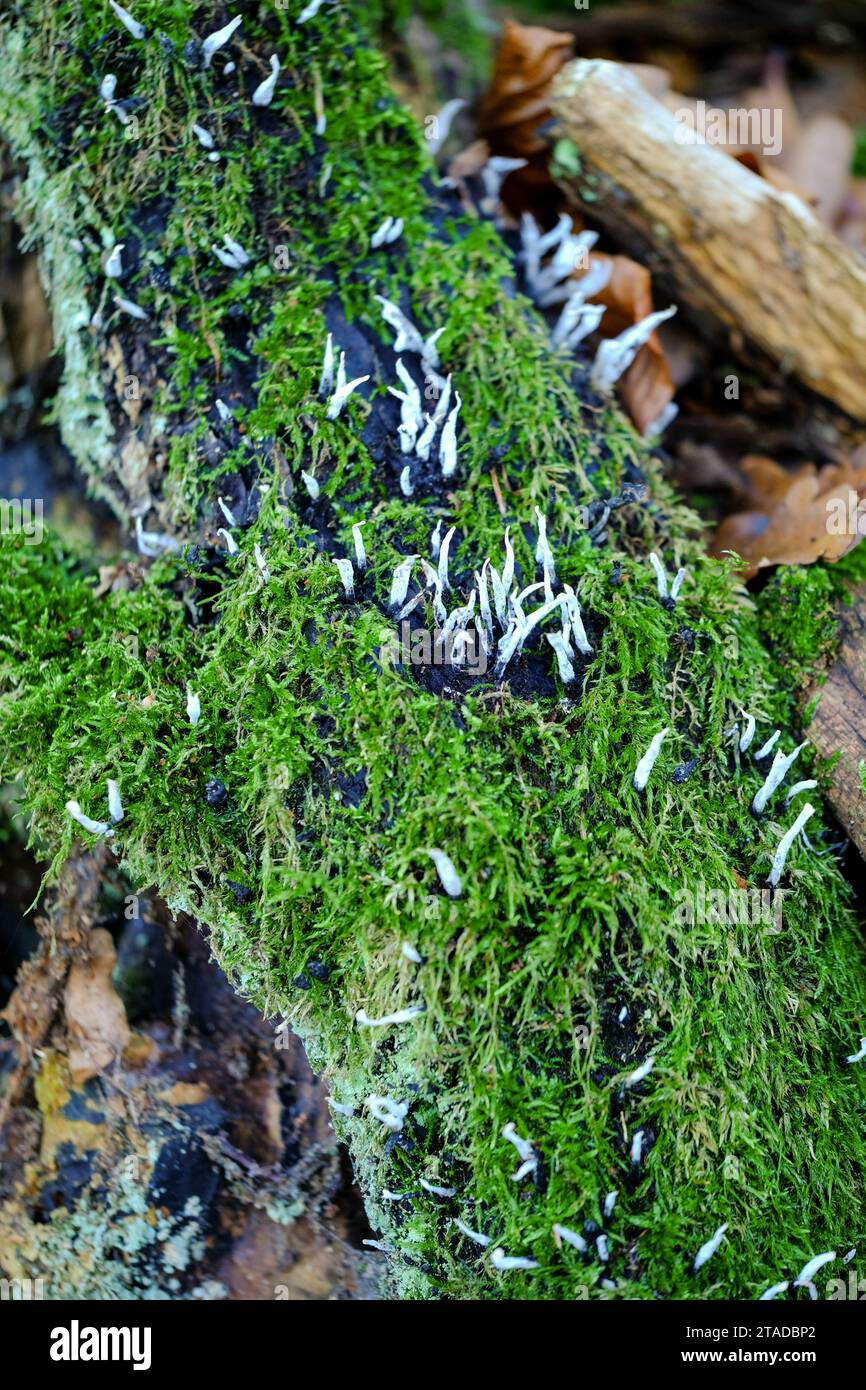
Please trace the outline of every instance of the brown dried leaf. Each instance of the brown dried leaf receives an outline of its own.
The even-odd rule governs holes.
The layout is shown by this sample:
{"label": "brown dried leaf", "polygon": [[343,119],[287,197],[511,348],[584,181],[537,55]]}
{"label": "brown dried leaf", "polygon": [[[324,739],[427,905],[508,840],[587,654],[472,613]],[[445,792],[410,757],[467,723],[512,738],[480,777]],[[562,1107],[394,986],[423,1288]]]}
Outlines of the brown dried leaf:
{"label": "brown dried leaf", "polygon": [[552,79],[571,55],[573,40],[570,35],[538,26],[525,26],[513,21],[507,21],[496,56],[491,83],[480,104],[478,115],[478,129],[489,141],[494,153],[523,159],[547,150],[548,143],[537,130],[549,117],[548,91]]}
{"label": "brown dried leaf", "polygon": [[853,548],[866,532],[866,515],[861,514],[859,503],[866,495],[866,469],[857,469],[850,462],[844,465],[831,464],[818,471],[811,463],[791,472],[764,456],[748,456],[740,464],[748,485],[748,509],[728,516],[717,529],[710,552],[719,557],[726,551],[734,551],[742,557],[744,578],[752,578],[760,569],[777,564],[811,564],[821,557],[834,562]]}

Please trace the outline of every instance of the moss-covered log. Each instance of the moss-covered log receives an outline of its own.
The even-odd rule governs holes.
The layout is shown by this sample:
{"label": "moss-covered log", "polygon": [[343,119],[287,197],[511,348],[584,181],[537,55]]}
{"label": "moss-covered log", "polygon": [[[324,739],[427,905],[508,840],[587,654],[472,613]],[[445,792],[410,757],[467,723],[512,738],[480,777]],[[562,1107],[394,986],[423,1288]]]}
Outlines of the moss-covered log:
{"label": "moss-covered log", "polygon": [[[148,36],[134,40],[101,2],[23,2],[4,37],[0,123],[24,169],[20,211],[41,250],[65,374],[55,413],[92,486],[149,532],[196,544],[129,565],[100,583],[50,536],[5,535],[0,583],[0,755],[6,777],[20,777],[34,830],[62,861],[80,830],[63,809],[71,797],[96,821],[107,817],[106,778],[119,782],[125,813],[110,842],[135,886],[150,885],[209,925],[217,955],[244,994],[297,1030],[331,1087],[337,1129],[349,1142],[396,1289],[405,1297],[754,1297],[825,1248],[843,1253],[863,1238],[864,1069],[846,1063],[864,1026],[866,974],[846,886],[833,861],[797,841],[786,859],[782,918],[753,912],[782,832],[797,815],[779,792],[761,817],[749,807],[768,770],[752,753],[777,726],[786,750],[795,735],[795,683],[765,634],[785,638],[782,607],[758,610],[724,565],[704,557],[697,529],[626,422],[589,391],[586,360],[550,350],[546,326],[514,288],[514,261],[488,221],[467,215],[434,176],[413,121],[393,100],[383,62],[364,40],[370,7],[326,4],[301,26],[301,4],[247,6],[241,28],[205,67],[200,41],[231,16],[211,3],[135,4]],[[538,582],[536,507],[545,514],[558,580],[576,586],[591,652],[571,652],[577,678],[564,687],[542,629],[500,676],[394,649],[393,569],[453,526],[447,610],[466,603],[485,558],[502,571],[506,523],[516,552],[516,589]],[[439,329],[437,369],[405,347],[402,364],[429,399],[449,373],[462,399],[455,475],[401,450],[395,352],[376,295],[400,304],[425,337]],[[328,331],[361,385],[335,419],[318,387]],[[677,601],[661,598],[648,555],[689,571]],[[334,559],[354,559],[358,523],[368,559],[347,600]],[[644,792],[632,785],[637,764],[661,729],[668,731]],[[270,106],[250,102],[274,52],[283,65]],[[725,733],[747,711],[759,720],[751,750],[741,752]],[[709,1265],[693,1273],[696,1250],[725,1222],[728,1234]],[[402,237],[372,250],[370,239],[387,216],[403,218]],[[433,583],[410,621],[434,627]],[[236,242],[250,259],[235,270],[213,253]],[[448,855],[460,885],[439,878],[430,849]],[[105,277],[105,257],[122,243],[120,282]],[[555,1224],[577,1233],[585,1253],[553,1236]],[[823,838],[820,808],[808,825],[812,846]],[[504,1270],[495,1249],[533,1263]],[[408,457],[413,495],[400,491]]]}

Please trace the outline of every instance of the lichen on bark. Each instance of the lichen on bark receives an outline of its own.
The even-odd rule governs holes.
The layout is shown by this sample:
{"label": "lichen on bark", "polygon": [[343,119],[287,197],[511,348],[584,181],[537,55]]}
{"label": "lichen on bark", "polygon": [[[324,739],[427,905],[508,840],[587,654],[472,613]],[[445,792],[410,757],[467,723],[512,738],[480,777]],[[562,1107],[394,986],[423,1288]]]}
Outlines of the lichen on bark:
{"label": "lichen on bark", "polygon": [[[209,925],[215,951],[241,992],[303,1035],[312,1064],[327,1076],[395,1287],[403,1296],[552,1298],[754,1297],[821,1249],[846,1250],[862,1238],[863,1069],[846,1066],[866,1005],[862,952],[838,867],[798,843],[788,859],[783,923],[681,920],[681,890],[762,888],[780,835],[795,813],[777,800],[762,820],[748,809],[765,773],[724,738],[744,710],[793,737],[796,694],[764,640],[756,606],[725,565],[704,557],[698,527],[624,420],[589,391],[587,361],[549,350],[546,327],[514,287],[514,259],[489,222],[466,214],[433,174],[414,123],[391,94],[384,62],[366,43],[364,7],[330,4],[302,27],[297,4],[248,6],[239,38],[203,70],[197,43],[230,15],[214,4],[136,5],[150,37],[134,42],[98,2],[21,5],[5,41],[0,124],[25,166],[20,209],[40,247],[66,369],[56,414],[81,467],[124,518],[176,536],[185,550],[129,566],[107,587],[51,535],[38,547],[6,535],[0,589],[0,771],[20,780],[33,831],[62,863],[79,831],[62,809],[68,797],[101,819],[108,776],[120,783],[126,814],[112,841],[124,871]],[[533,642],[502,680],[385,661],[394,626],[387,600],[394,566],[453,524],[452,598],[464,600],[485,557],[501,566],[504,525],[512,531],[520,587],[535,581],[535,507],[546,515],[559,577],[577,585],[592,650],[563,689],[546,642]],[[394,352],[375,295],[399,302],[436,345],[463,399],[456,478],[420,469],[413,498],[401,495]],[[366,383],[334,421],[316,391],[328,331]],[[369,566],[347,603],[332,558],[353,556],[351,525],[362,521]],[[690,570],[677,604],[660,602],[648,555]],[[661,728],[670,729],[645,794],[631,785],[637,762]],[[649,496],[612,509],[601,544],[588,527],[625,485],[646,482]],[[504,1126],[532,1140],[538,1163],[520,1182]],[[461,896],[443,893],[428,849],[445,850],[459,871]],[[249,103],[274,51],[283,67],[271,107]],[[252,258],[239,272],[224,268],[210,249],[228,233]],[[114,73],[134,137],[98,96],[105,72]],[[387,214],[404,218],[401,241],[372,252],[369,238]],[[696,1249],[725,1221],[728,1238],[704,1271],[691,1272]],[[101,263],[122,242],[127,269],[119,286],[106,284]],[[375,1117],[374,1095],[407,1108],[393,1133]],[[369,1030],[354,1019],[416,1008],[409,1022]],[[489,1258],[495,1246],[538,1267],[501,1273]],[[554,1223],[584,1232],[587,1254],[554,1242]],[[236,518],[237,555],[226,555],[220,495]],[[212,163],[192,132],[194,121],[212,133],[221,160]],[[147,321],[114,309],[114,292],[141,306]],[[223,782],[227,804],[209,805],[206,785]],[[187,689],[200,697],[201,721],[188,723]],[[455,1220],[491,1238],[489,1249],[467,1239]],[[632,1086],[625,1079],[652,1057],[653,1068]]]}

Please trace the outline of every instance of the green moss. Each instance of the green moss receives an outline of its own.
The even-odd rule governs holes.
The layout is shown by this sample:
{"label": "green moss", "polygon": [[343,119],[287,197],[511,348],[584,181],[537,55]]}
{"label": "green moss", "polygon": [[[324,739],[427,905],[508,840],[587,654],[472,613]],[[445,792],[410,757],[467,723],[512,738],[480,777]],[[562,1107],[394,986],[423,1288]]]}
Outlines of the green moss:
{"label": "green moss", "polygon": [[[411,120],[392,101],[383,65],[336,7],[300,37],[289,15],[245,20],[245,41],[267,54],[275,41],[286,67],[279,97],[264,122],[222,88],[149,47],[147,118],[159,144],[197,112],[208,129],[227,123],[224,167],[207,165],[186,140],[159,173],[112,148],[112,123],[95,136],[103,220],[134,235],[159,181],[174,191],[124,292],[159,316],[164,330],[148,343],[161,365],[155,408],[172,424],[155,506],[205,530],[222,469],[251,468],[249,452],[208,459],[206,416],[224,380],[236,371],[248,385],[237,417],[253,453],[261,506],[237,553],[217,566],[165,558],[153,564],[132,592],[96,595],[85,565],[50,537],[39,548],[5,536],[0,580],[0,772],[22,779],[34,834],[67,855],[74,830],[62,804],[73,795],[89,815],[105,814],[105,778],[120,782],[126,815],[114,841],[122,868],[207,924],[221,964],[268,1016],[289,1018],[339,1102],[356,1113],[334,1118],[350,1144],[398,1287],[407,1296],[573,1298],[576,1284],[598,1297],[753,1297],[818,1251],[863,1239],[863,1070],[844,1066],[866,1005],[863,953],[834,862],[796,845],[788,858],[783,923],[686,922],[678,910],[682,892],[764,882],[784,823],[754,819],[748,808],[763,775],[731,749],[724,731],[745,710],[792,733],[807,644],[791,645],[782,617],[793,593],[811,614],[829,612],[826,570],[813,569],[756,606],[726,566],[705,558],[695,522],[617,414],[581,403],[571,361],[551,352],[534,314],[501,284],[511,264],[491,229],[468,220],[444,219]],[[548,666],[536,693],[456,681],[448,699],[384,658],[394,625],[385,616],[392,566],[410,550],[425,553],[437,517],[457,526],[451,573],[470,573],[489,555],[497,564],[508,522],[524,584],[534,576],[535,505],[548,515],[560,577],[577,582],[595,650],[575,691],[552,684]],[[360,434],[389,383],[329,422],[316,392],[328,308],[338,299],[349,321],[386,338],[374,297],[408,286],[413,312],[424,331],[445,325],[439,346],[464,400],[454,493],[420,492],[409,504],[396,496]],[[607,1268],[554,1245],[554,1222],[578,1228],[616,1187]],[[97,24],[59,6],[76,42],[61,56],[31,58],[36,84],[49,61],[53,81],[77,92]],[[614,510],[603,547],[587,535],[584,507],[618,489],[637,463],[650,483],[649,503]],[[356,605],[347,606],[332,561],[362,518],[370,566]],[[514,1254],[533,1254],[539,1269],[499,1276],[452,1223],[458,1216]],[[547,1186],[514,1183],[515,1151],[500,1136],[504,1123],[532,1136]],[[258,253],[248,272],[228,277],[214,269],[207,247],[225,230]],[[410,1106],[400,1144],[364,1107],[368,1094],[389,1095]],[[647,552],[690,575],[674,609],[659,602]],[[369,235],[386,211],[407,221],[403,247],[370,255]],[[317,531],[290,486],[315,473],[330,509]],[[652,736],[670,729],[645,796],[631,777]],[[459,898],[445,896],[427,850],[445,849],[459,869]],[[367,1031],[352,1021],[421,1003],[412,1023]],[[689,1272],[696,1249],[725,1220],[728,1240],[698,1276]],[[312,138],[317,80],[325,84],[329,139],[323,151]],[[212,777],[225,781],[228,809],[213,811],[204,798]],[[635,1132],[644,1131],[645,1157],[636,1171],[628,1155]],[[622,1081],[647,1056],[652,1073],[632,1089]],[[252,551],[266,545],[270,581],[262,586]],[[184,712],[189,684],[203,716],[192,728]],[[154,283],[146,262],[157,255],[171,284]],[[185,33],[186,7],[171,11],[175,43]],[[216,27],[208,7],[195,7],[195,30]],[[241,308],[250,330],[239,344],[233,325]],[[418,1180],[457,1189],[437,1199]],[[420,967],[401,953],[409,941],[424,956]]]}

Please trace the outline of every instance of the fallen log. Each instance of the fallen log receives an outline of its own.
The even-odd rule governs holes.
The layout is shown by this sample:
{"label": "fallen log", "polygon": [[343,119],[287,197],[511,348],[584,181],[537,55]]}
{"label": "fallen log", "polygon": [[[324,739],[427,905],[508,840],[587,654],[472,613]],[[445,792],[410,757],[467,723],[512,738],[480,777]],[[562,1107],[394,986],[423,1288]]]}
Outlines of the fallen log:
{"label": "fallen log", "polygon": [[687,143],[688,127],[646,92],[632,73],[618,64],[600,60],[578,60],[564,67],[554,80],[550,102],[562,134],[578,147],[581,172],[555,175],[570,197],[670,286],[673,296],[712,332],[712,321],[770,356],[784,373],[788,373],[859,421],[866,420],[866,266],[792,193],[782,192],[709,143]]}

